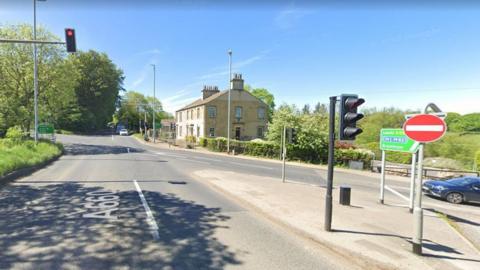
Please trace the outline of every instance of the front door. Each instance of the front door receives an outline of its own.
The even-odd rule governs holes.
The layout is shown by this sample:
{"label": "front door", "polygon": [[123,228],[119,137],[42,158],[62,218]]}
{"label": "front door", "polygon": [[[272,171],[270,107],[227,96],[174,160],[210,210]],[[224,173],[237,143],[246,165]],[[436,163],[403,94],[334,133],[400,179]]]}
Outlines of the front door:
{"label": "front door", "polygon": [[241,127],[236,127],[235,132],[235,138],[236,140],[240,140],[241,136]]}

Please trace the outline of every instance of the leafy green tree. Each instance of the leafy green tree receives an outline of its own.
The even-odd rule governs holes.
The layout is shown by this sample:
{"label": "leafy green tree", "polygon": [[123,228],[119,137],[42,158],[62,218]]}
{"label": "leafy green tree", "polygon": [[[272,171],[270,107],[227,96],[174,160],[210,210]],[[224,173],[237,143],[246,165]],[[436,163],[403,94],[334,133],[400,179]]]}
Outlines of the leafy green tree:
{"label": "leafy green tree", "polygon": [[119,97],[120,91],[123,91],[123,79],[124,81],[123,71],[117,68],[115,64],[110,60],[106,54],[97,52],[92,50],[87,52],[80,52],[70,56],[68,60],[71,61],[79,75],[77,83],[74,90],[78,107],[76,111],[77,117],[73,118],[69,125],[71,130],[90,131],[105,128],[112,119],[112,115],[114,114]]}
{"label": "leafy green tree", "polygon": [[310,114],[310,106],[309,104],[305,104],[302,110],[302,114]]}
{"label": "leafy green tree", "polygon": [[[32,44],[0,43],[0,135],[10,126],[19,125],[25,130],[30,130],[33,126],[34,113],[33,104],[33,65]],[[38,58],[38,80],[39,122],[48,121],[57,125],[67,112],[74,101],[73,88],[76,81],[76,75],[74,69],[65,63],[64,59],[66,55],[65,50],[61,45],[42,44],[37,46]],[[32,26],[25,24],[13,26],[5,26],[0,29],[0,37],[11,39],[33,39]],[[40,26],[37,30],[37,40],[61,40]]]}
{"label": "leafy green tree", "polygon": [[245,85],[245,90],[249,92],[254,96],[258,98],[268,105],[268,118],[269,122],[271,122],[274,110],[275,110],[275,106],[274,97],[267,89],[263,88],[257,88],[251,89],[253,88],[249,85]]}

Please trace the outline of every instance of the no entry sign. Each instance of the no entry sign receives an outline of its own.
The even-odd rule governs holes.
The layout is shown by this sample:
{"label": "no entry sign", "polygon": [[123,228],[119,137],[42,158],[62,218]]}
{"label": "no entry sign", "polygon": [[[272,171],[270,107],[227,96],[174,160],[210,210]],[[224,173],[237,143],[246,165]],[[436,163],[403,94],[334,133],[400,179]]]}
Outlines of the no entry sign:
{"label": "no entry sign", "polygon": [[431,142],[435,141],[439,139],[445,134],[446,130],[446,125],[443,119],[437,116],[428,114],[419,114],[407,120],[404,124],[403,128],[407,136],[413,140],[419,142],[424,143]]}

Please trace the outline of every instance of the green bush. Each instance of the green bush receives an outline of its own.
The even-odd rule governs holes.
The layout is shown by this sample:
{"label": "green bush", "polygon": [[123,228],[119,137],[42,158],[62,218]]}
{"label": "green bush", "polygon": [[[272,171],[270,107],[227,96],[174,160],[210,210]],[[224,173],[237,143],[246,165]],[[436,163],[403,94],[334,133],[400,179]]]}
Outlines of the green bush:
{"label": "green bush", "polygon": [[203,137],[200,137],[199,140],[199,145],[202,147],[206,147],[207,145],[207,139]]}
{"label": "green bush", "polygon": [[16,143],[23,141],[25,139],[25,135],[21,128],[17,126],[13,126],[15,127],[11,127],[7,130],[6,137],[6,138]]}
{"label": "green bush", "polygon": [[479,149],[476,153],[475,162],[477,171],[480,171],[480,151]]}
{"label": "green bush", "polygon": [[187,136],[185,137],[185,141],[188,143],[192,143],[195,144],[196,142],[196,137],[192,135]]}

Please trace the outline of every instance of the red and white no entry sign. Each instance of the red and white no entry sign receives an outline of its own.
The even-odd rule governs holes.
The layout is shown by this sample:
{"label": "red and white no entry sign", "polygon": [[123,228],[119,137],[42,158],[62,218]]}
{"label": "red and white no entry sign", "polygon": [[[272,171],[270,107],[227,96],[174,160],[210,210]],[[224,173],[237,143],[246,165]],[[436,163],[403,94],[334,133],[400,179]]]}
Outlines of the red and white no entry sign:
{"label": "red and white no entry sign", "polygon": [[428,114],[419,114],[407,120],[404,124],[403,128],[406,135],[410,138],[415,141],[424,143],[431,142],[435,141],[441,138],[446,132],[446,125],[443,119],[437,116]]}

